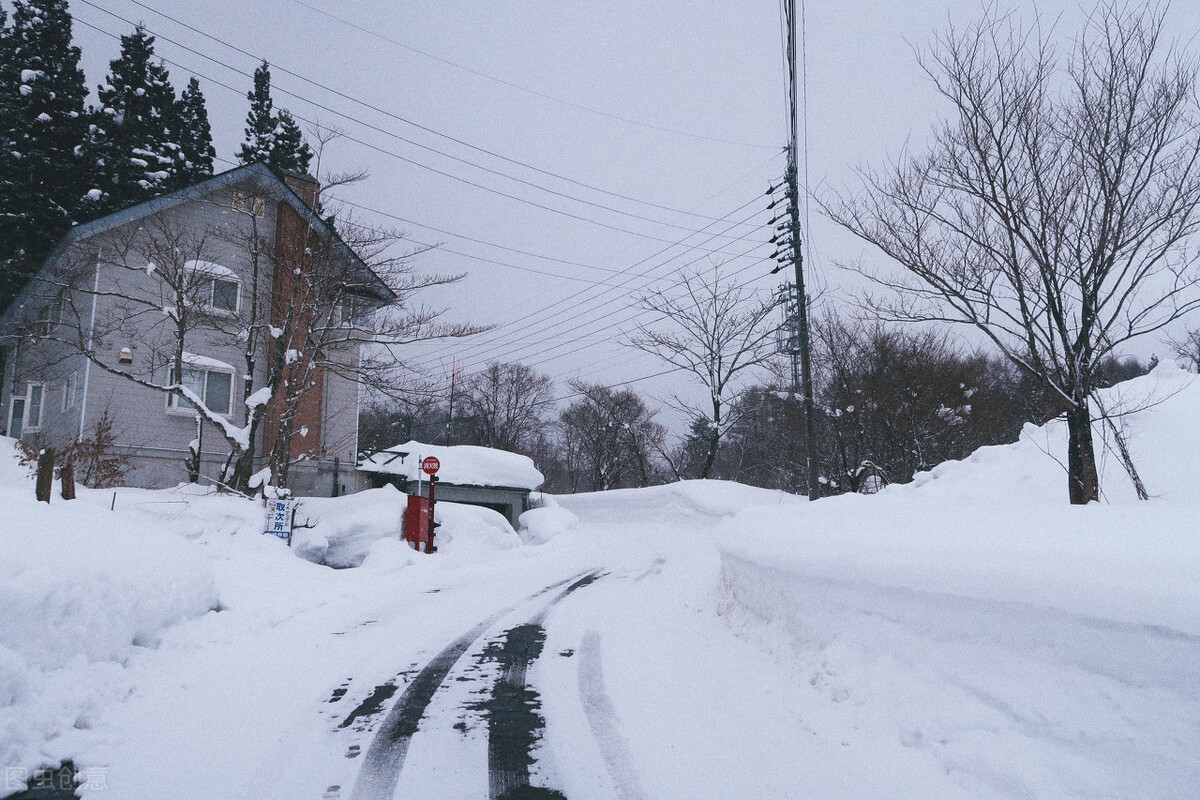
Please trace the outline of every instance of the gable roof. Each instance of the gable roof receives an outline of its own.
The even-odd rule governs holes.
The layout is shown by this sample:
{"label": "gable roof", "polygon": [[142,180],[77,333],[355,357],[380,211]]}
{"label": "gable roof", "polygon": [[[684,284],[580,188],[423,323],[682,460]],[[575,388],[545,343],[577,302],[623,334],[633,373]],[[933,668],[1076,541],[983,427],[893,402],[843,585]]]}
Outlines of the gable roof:
{"label": "gable roof", "polygon": [[166,195],[153,198],[73,227],[60,241],[37,272],[6,309],[0,309],[0,320],[23,306],[30,288],[45,271],[76,243],[230,187],[251,181],[269,185],[279,191],[279,200],[288,204],[313,228],[333,242],[340,255],[346,259],[378,299],[391,302],[397,295],[345,242],[329,222],[314,211],[280,175],[263,162],[256,162],[251,164],[233,168]]}

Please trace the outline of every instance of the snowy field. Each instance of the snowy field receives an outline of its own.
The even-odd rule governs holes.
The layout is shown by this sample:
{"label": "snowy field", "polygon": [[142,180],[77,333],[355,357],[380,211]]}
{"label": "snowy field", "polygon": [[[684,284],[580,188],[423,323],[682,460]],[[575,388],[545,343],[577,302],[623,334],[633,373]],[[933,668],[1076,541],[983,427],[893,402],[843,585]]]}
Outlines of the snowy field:
{"label": "snowy field", "polygon": [[[483,798],[503,795],[501,775],[567,798],[1190,798],[1200,795],[1200,503],[1194,486],[1200,450],[1200,383],[1167,365],[1105,394],[1105,408],[1132,412],[1120,420],[1151,501],[1137,501],[1118,459],[1104,452],[1104,504],[1067,507],[1061,426],[1029,427],[1016,445],[988,448],[872,497],[841,497],[810,504],[800,498],[717,481],[553,498],[525,516],[517,533],[495,512],[439,503],[440,553],[419,556],[396,539],[403,496],[390,489],[303,504],[294,548],[261,534],[262,506],[193,489],[82,491],[74,502],[34,503],[32,480],[0,438],[0,736],[7,794],[24,774],[71,758],[85,779],[80,795],[99,800],[250,798]],[[511,717],[532,735],[514,745],[498,736]],[[507,685],[519,688],[515,710],[499,702]]]}

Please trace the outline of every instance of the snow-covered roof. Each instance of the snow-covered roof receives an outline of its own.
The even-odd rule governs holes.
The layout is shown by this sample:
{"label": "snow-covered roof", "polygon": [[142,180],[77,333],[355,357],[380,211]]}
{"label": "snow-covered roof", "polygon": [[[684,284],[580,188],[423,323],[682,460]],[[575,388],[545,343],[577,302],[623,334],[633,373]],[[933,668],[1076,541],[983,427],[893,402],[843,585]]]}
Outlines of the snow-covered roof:
{"label": "snow-covered roof", "polygon": [[440,461],[439,480],[448,484],[514,488],[534,490],[543,483],[544,477],[528,456],[485,447],[463,445],[455,446],[442,446],[410,441],[375,453],[363,460],[358,468],[364,471],[402,476],[412,480],[425,477],[420,471],[421,460],[432,455]]}
{"label": "snow-covered roof", "polygon": [[25,303],[37,296],[38,277],[50,269],[79,242],[184,203],[207,197],[215,192],[250,181],[261,187],[271,187],[277,191],[280,201],[289,205],[314,229],[331,238],[340,254],[348,260],[362,277],[361,294],[390,301],[395,299],[395,293],[340,237],[330,222],[312,209],[273,169],[261,161],[228,170],[163,196],[153,198],[76,226],[67,233],[42,266],[37,276],[29,280],[21,293],[5,308],[0,308],[0,325],[15,322]]}

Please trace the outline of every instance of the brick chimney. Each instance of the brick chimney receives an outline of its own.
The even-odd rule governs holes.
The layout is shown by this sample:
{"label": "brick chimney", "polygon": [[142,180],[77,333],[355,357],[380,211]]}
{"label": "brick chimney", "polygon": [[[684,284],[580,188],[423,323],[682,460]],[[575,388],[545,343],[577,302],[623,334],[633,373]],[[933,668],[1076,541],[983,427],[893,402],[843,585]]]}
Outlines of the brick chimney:
{"label": "brick chimney", "polygon": [[[305,218],[288,203],[280,202],[277,207],[274,262],[270,316],[272,326],[283,328],[289,309],[300,312],[292,320],[292,341],[284,346],[301,349],[296,343],[304,342],[307,326],[312,324],[313,310],[307,309],[306,283],[296,277],[300,272],[312,269],[312,255],[308,247],[314,234]],[[287,363],[284,367],[284,380],[290,382],[305,374],[311,385],[304,393],[296,411],[291,442],[292,458],[317,457],[322,453],[323,437],[322,422],[323,416],[324,368],[310,364],[316,353],[303,351],[298,361]],[[286,185],[296,193],[306,205],[315,209],[319,183],[312,175],[296,172],[285,172],[283,176]],[[281,429],[282,398],[276,396],[268,405],[263,430],[262,455],[268,455]]]}
{"label": "brick chimney", "polygon": [[284,173],[284,180],[287,186],[293,190],[309,207],[315,209],[320,185],[317,179],[306,173],[289,171]]}

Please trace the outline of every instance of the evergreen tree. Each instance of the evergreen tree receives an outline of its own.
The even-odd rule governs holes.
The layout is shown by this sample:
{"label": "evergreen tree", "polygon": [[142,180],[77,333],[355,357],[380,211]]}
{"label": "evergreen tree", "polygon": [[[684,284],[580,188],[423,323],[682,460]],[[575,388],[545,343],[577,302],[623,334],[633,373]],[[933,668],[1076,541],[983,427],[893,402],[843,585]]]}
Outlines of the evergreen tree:
{"label": "evergreen tree", "polygon": [[80,50],[71,44],[72,24],[66,0],[18,0],[13,4],[12,25],[4,26],[0,37],[0,221],[0,309],[5,308],[64,232],[75,222],[72,212],[84,190],[80,152],[86,129],[84,103],[87,93],[84,75],[79,66]]}
{"label": "evergreen tree", "polygon": [[304,140],[303,133],[293,116],[286,109],[274,114],[270,90],[270,78],[269,65],[265,61],[254,73],[254,88],[247,95],[250,105],[245,128],[246,138],[238,155],[242,164],[264,161],[277,170],[307,172],[313,155],[312,149]]}
{"label": "evergreen tree", "polygon": [[275,142],[276,117],[273,113],[273,104],[270,94],[270,79],[269,66],[265,60],[253,75],[254,87],[246,96],[250,102],[250,110],[247,116],[245,133],[246,138],[239,152],[239,158],[242,164],[248,164],[260,161],[269,161]]}
{"label": "evergreen tree", "polygon": [[198,181],[213,174],[213,163],[215,155],[205,101],[196,78],[192,76],[187,87],[182,94],[176,111],[180,124],[179,142],[184,156],[184,163],[180,171],[180,181],[184,186]]}
{"label": "evergreen tree", "polygon": [[187,184],[186,155],[180,143],[183,124],[178,115],[179,107],[168,73],[162,63],[154,60],[154,38],[138,27],[133,34],[121,37],[121,57],[111,62],[106,82],[97,88],[100,107],[96,110],[90,150],[98,176],[99,206],[105,211],[129,206]]}
{"label": "evergreen tree", "polygon": [[297,123],[288,111],[284,110],[279,113],[275,145],[270,154],[269,162],[272,167],[282,171],[294,171],[307,173],[314,153],[304,140],[303,135]]}

